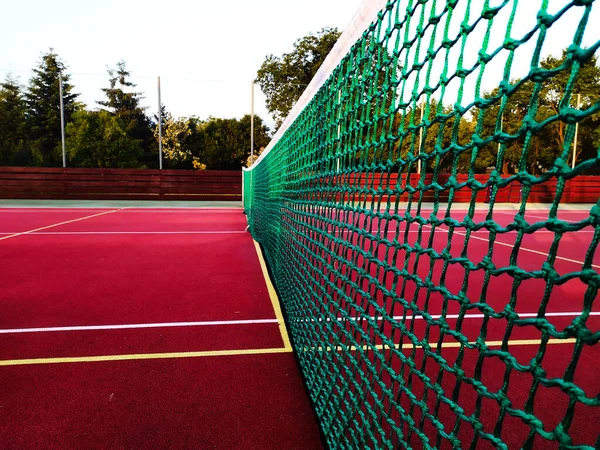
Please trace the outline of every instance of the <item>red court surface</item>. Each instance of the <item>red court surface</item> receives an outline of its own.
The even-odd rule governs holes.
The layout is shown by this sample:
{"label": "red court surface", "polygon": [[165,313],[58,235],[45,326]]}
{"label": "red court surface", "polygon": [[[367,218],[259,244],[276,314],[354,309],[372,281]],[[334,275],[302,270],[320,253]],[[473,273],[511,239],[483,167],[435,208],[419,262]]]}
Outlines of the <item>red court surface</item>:
{"label": "red court surface", "polygon": [[269,291],[252,237],[245,230],[247,223],[241,209],[0,209],[0,259],[2,263],[0,301],[0,449],[58,448],[321,448],[320,434],[286,335],[281,330],[282,318]]}
{"label": "red court surface", "polygon": [[[0,259],[2,263],[0,301],[0,448],[322,448],[319,433],[273,294],[269,289],[242,209],[163,209],[157,208],[91,209],[0,209]],[[336,275],[320,265],[307,275],[306,285],[314,282],[325,290],[343,278],[358,281],[358,268],[411,303],[406,320],[401,305],[393,305],[379,289],[367,300],[349,285],[344,287],[352,305],[337,297],[322,303],[320,313],[342,342],[351,334],[361,345],[382,348],[382,336],[369,332],[377,328],[421,364],[424,352],[381,317],[382,310],[409,329],[414,341],[438,342],[443,323],[429,324],[412,311],[427,310],[436,320],[447,302],[445,322],[455,329],[460,311],[458,301],[445,302],[442,292],[427,293],[408,278],[396,282],[382,262],[439,286],[444,262],[428,256],[389,251],[394,239],[413,248],[428,247],[439,255],[446,250],[454,257],[466,256],[475,265],[488,255],[490,234],[486,229],[472,232],[465,250],[465,230],[456,229],[448,245],[448,226],[425,227],[387,220],[387,228],[375,218],[346,217],[321,224],[290,224],[288,233],[300,232],[292,242],[309,241],[312,250],[337,269]],[[483,295],[487,306],[497,314],[505,310],[513,288],[511,275],[492,276],[484,294],[483,270],[467,273],[461,264],[449,264],[443,281],[450,295],[459,295],[467,276],[466,296],[474,303]],[[486,345],[499,350],[505,338],[517,363],[527,366],[538,350],[543,331],[529,325],[508,329],[504,316],[487,320]],[[581,314],[587,284],[576,278],[554,287],[546,299],[545,318],[557,332],[566,333]],[[560,276],[579,271],[588,257],[594,270],[600,269],[600,254],[586,254],[593,237],[593,226],[563,235],[553,266]],[[522,269],[533,272],[542,270],[555,236],[551,231],[540,230],[524,236],[515,262]],[[535,412],[551,432],[568,409],[568,396],[559,389],[537,388]],[[600,357],[598,346],[585,346],[572,380],[590,399],[599,394],[600,381],[595,368]],[[544,298],[545,279],[522,279],[513,309],[523,319],[534,319]],[[576,340],[550,341],[540,365],[549,378],[562,378],[572,358]],[[593,444],[600,431],[599,409],[577,405],[570,430],[576,444]],[[523,408],[533,382],[531,374],[513,372],[507,394],[514,408]],[[506,413],[501,437],[512,448],[519,448],[530,429],[520,420]],[[498,234],[492,249],[495,267],[509,266],[517,232]],[[481,381],[494,393],[501,389],[505,364],[499,359],[485,358]],[[477,304],[467,311],[460,332],[471,342],[480,337],[483,317]],[[484,398],[481,419],[485,432],[492,433],[500,412],[497,402]],[[456,342],[446,334],[440,353],[452,367],[459,353]],[[470,415],[478,398],[471,385],[462,386],[460,404]],[[466,376],[474,374],[478,351],[465,350],[460,365]],[[600,328],[600,308],[594,304],[585,326],[595,334]],[[443,404],[436,417],[450,430],[456,415]],[[514,211],[494,211],[494,221],[504,227],[514,221]],[[586,212],[560,212],[561,219],[575,223],[586,218]],[[429,360],[423,373],[436,380],[441,366]],[[441,380],[445,392],[452,393],[457,378],[449,373]],[[546,210],[526,214],[529,224],[547,219]],[[400,370],[400,359],[383,350],[392,370]],[[468,443],[474,430],[465,424],[458,437]],[[289,250],[290,264],[306,250],[294,245]],[[423,384],[414,376],[413,395],[423,398]],[[467,211],[453,211],[453,219],[462,221]],[[412,407],[405,396],[399,400],[407,412]],[[486,213],[476,212],[474,222],[484,222]],[[436,396],[430,393],[427,402],[434,409]],[[420,441],[413,435],[409,440],[418,448]],[[365,320],[343,320],[361,314]],[[430,423],[424,429],[436,435]],[[391,382],[385,371],[381,381]],[[330,229],[329,236],[316,228]],[[413,407],[416,422],[420,413]]]}

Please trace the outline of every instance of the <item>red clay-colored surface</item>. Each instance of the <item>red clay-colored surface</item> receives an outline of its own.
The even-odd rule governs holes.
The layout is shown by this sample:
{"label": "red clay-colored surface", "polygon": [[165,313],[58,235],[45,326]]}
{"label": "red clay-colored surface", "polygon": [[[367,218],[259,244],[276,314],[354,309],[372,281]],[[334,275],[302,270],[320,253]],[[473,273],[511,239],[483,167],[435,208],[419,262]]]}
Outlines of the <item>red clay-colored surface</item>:
{"label": "red clay-colored surface", "polygon": [[256,258],[256,252],[249,234],[220,234],[211,235],[27,235],[0,241],[0,258],[11,263],[3,268],[0,301],[3,313],[0,317],[0,327],[8,328],[214,320],[263,319],[275,317],[267,293],[265,282]]}
{"label": "red clay-colored surface", "polygon": [[321,449],[318,430],[292,354],[287,354],[159,360],[2,367],[0,371],[1,400],[0,419],[0,447],[4,449],[55,448],[105,449],[110,448],[208,448]]}
{"label": "red clay-colored surface", "polygon": [[[86,234],[28,234],[0,240],[1,279],[0,302],[0,329],[209,321],[232,321],[276,318],[250,234],[228,232],[243,231],[247,223],[240,209],[223,210],[125,210],[50,228],[44,233],[81,232]],[[321,448],[320,435],[292,353],[196,357],[191,358],[44,364],[0,367],[0,449],[54,448]],[[283,343],[277,323],[259,323],[157,328],[0,333],[0,360],[211,351],[282,348]],[[94,214],[105,210],[0,209],[0,233],[22,232]],[[216,234],[183,234],[179,231],[220,231]],[[97,232],[126,231],[134,234],[93,234]],[[167,234],[135,234],[160,231]]]}
{"label": "red clay-colored surface", "polygon": [[[275,318],[250,235],[242,232],[247,223],[240,209],[210,210],[182,209],[126,209],[1,241],[0,260],[9,262],[1,270],[0,328],[47,327],[191,321],[270,319]],[[82,447],[87,448],[190,448],[318,448],[322,444],[291,353],[182,359],[0,367],[0,448]],[[0,335],[0,360],[28,358],[267,348],[281,348],[282,342],[276,323],[193,327],[69,331]],[[0,233],[20,232],[102,212],[106,210],[0,209]],[[554,267],[560,275],[580,270],[593,235],[591,227],[563,235]],[[517,258],[518,267],[530,271],[541,271],[555,234],[541,231],[524,237]],[[553,313],[579,312],[586,286],[576,278],[553,288],[545,311]],[[538,388],[534,413],[552,429],[564,415],[568,397],[558,389]],[[600,422],[599,409],[577,406],[570,433],[577,444],[592,443],[599,430],[591,424]],[[600,356],[600,349],[585,347],[573,380],[591,398],[600,387],[593,366]],[[531,279],[521,281],[514,310],[520,313],[536,313],[544,296],[545,280]],[[563,378],[573,353],[574,344],[549,345],[541,365],[549,377]],[[513,288],[513,278],[507,274],[491,277],[485,302],[497,312],[504,310]],[[403,269],[404,252],[393,261],[393,254],[377,239],[346,233],[344,238],[376,257]],[[508,395],[514,407],[522,409],[531,387],[531,374],[512,372]],[[506,365],[498,358],[485,358],[481,380],[493,393],[500,391]],[[415,270],[415,254],[410,256],[406,270],[439,285],[443,262],[437,260],[431,270],[429,256],[422,255]],[[509,265],[517,233],[497,234],[492,260],[498,269]],[[483,230],[472,233],[465,254],[475,264],[483,261],[489,249],[489,232]],[[502,437],[512,449],[520,446],[529,430],[520,419],[506,416]],[[459,264],[449,264],[444,283],[454,296],[461,291],[466,270]],[[496,401],[483,398],[481,418],[486,432],[492,433],[500,411]],[[414,299],[415,282],[395,283],[395,292],[424,309],[426,288]],[[474,302],[481,295],[484,272],[480,270],[469,273],[466,295]],[[528,365],[540,346],[511,345],[510,351],[520,364]],[[506,319],[489,319],[486,340],[502,340],[506,334]],[[377,278],[382,269],[360,253],[342,254]],[[514,327],[509,340],[536,340],[543,336],[534,326]],[[404,311],[377,292],[366,314],[377,315],[375,305],[385,306],[387,311],[400,316]],[[458,403],[471,415],[477,395],[471,386],[462,384]],[[390,220],[387,234],[374,219],[367,231],[391,242],[396,236],[396,224]],[[472,341],[480,335],[481,318],[465,319],[461,332]],[[446,249],[449,238],[444,225],[435,231],[432,247],[438,254]],[[457,229],[448,252],[458,258],[464,250],[464,230]],[[441,293],[433,292],[428,299],[427,312],[439,315],[445,302]],[[569,327],[577,316],[565,315],[546,318],[559,332]],[[437,418],[451,430],[457,416],[443,402]],[[473,376],[477,352],[466,350],[461,365],[467,376]],[[419,341],[425,337],[425,320],[406,321],[406,325]],[[512,222],[515,212],[494,211],[494,220],[504,226]],[[330,260],[343,252],[332,241],[321,240]],[[456,384],[456,375],[446,374],[441,385],[450,396]],[[454,347],[440,350],[452,367],[459,351]],[[545,219],[548,212],[534,211],[524,217],[531,224]],[[582,212],[561,213],[560,218],[577,222],[588,216]],[[336,325],[356,334],[356,326],[366,328],[368,323],[340,322]],[[430,360],[424,372],[433,380],[438,376],[439,366]],[[414,248],[418,239],[417,224],[412,225],[406,242]],[[458,437],[469,443],[472,427],[463,423]],[[599,330],[600,316],[594,315],[587,320],[588,329]],[[413,392],[419,398],[423,396],[423,383],[414,377]],[[440,327],[430,326],[427,337],[431,343],[439,336]],[[431,231],[425,227],[419,245],[429,246]],[[459,302],[449,301],[447,314],[458,314]],[[455,209],[452,217],[461,222],[467,212]],[[358,274],[338,267],[342,274],[355,281]],[[348,291],[356,303],[365,304],[359,293]],[[387,275],[382,282],[391,290],[395,279]],[[404,242],[406,223],[401,223],[399,241]],[[486,213],[477,212],[473,221],[484,222]],[[436,398],[430,391],[427,402],[432,409]],[[382,331],[399,339],[387,324]],[[416,350],[416,361],[419,367],[423,350]],[[592,263],[600,265],[600,255],[593,255]],[[445,319],[454,329],[456,319]],[[391,361],[395,371],[400,360]],[[549,444],[537,438],[536,445]],[[475,307],[468,314],[481,313]],[[484,440],[480,448],[491,447]]]}

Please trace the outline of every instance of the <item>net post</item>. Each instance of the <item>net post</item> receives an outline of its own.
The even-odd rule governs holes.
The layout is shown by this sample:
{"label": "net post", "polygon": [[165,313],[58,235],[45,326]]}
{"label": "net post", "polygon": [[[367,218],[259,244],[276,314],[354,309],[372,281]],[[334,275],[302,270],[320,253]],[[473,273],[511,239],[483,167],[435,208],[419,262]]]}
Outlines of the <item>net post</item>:
{"label": "net post", "polygon": [[159,140],[158,138],[159,144],[159,170],[163,170],[162,149],[162,111],[161,94],[161,90],[160,75],[157,79],[158,103],[158,128]]}
{"label": "net post", "polygon": [[255,83],[252,79],[251,86],[251,107],[250,128],[251,128],[250,133],[250,139],[251,155],[250,159],[251,165],[253,164],[254,160],[254,87]]}
{"label": "net post", "polygon": [[59,72],[59,86],[60,108],[61,135],[62,155],[62,164],[63,168],[66,168],[66,154],[65,131],[64,110],[63,87],[63,83],[62,72]]}

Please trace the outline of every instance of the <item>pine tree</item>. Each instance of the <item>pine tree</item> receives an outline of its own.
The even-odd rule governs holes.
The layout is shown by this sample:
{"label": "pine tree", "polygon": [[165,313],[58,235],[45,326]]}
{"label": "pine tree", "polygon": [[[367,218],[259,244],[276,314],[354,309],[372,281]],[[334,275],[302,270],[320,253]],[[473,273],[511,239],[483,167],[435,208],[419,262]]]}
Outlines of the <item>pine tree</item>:
{"label": "pine tree", "polygon": [[61,134],[59,76],[62,72],[63,84],[63,96],[65,123],[70,122],[72,115],[77,108],[75,100],[79,95],[72,92],[73,87],[69,82],[71,76],[65,73],[66,66],[51,48],[47,53],[43,54],[39,66],[35,69],[25,96],[25,101],[28,109],[27,114],[27,120],[32,142],[32,152],[35,165],[47,166],[59,166],[61,162]]}
{"label": "pine tree", "polygon": [[102,89],[108,99],[97,103],[102,106],[117,117],[126,127],[127,134],[132,138],[140,141],[144,154],[142,158],[144,163],[150,166],[156,165],[156,160],[158,155],[157,148],[157,144],[154,139],[150,121],[145,112],[145,108],[140,105],[141,101],[144,98],[141,93],[132,91],[137,86],[130,79],[131,73],[127,70],[125,61],[118,61],[116,69],[108,69],[110,87]]}
{"label": "pine tree", "polygon": [[26,116],[26,108],[22,91],[17,79],[13,77],[9,74],[0,86],[0,165],[30,165],[31,159],[28,150],[27,141],[26,124],[25,120]]}

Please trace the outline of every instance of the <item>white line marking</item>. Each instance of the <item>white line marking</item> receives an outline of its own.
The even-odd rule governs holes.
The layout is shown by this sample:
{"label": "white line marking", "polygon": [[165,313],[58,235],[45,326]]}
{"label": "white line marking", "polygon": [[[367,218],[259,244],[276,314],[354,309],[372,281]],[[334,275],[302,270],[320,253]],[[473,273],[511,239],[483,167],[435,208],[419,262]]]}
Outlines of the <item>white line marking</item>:
{"label": "white line marking", "polygon": [[12,329],[0,329],[0,334],[30,333],[41,332],[79,331],[106,330],[131,329],[159,328],[176,327],[212,326],[229,325],[263,324],[272,323],[278,323],[277,319],[255,319],[253,320],[240,320],[218,321],[181,322],[151,323],[112,325],[73,326],[59,327],[28,328]]}
{"label": "white line marking", "polygon": [[[265,324],[275,324],[279,323],[277,319],[251,319],[249,320],[202,321],[196,322],[178,322],[111,325],[74,326],[56,327],[29,328],[11,329],[0,329],[0,334],[34,333],[41,332],[82,331],[106,330],[135,329],[181,327],[213,326],[230,325]],[[545,317],[568,317],[581,315],[581,312],[551,312],[545,314]],[[463,319],[472,319],[483,318],[484,314],[466,314]],[[519,317],[537,317],[538,313],[518,313]],[[458,314],[449,314],[444,317],[447,319],[454,319],[458,318]],[[425,320],[421,315],[416,317],[407,317],[407,320]],[[600,312],[591,312],[589,316],[600,316]],[[393,320],[400,320],[403,316],[393,316]],[[435,319],[441,318],[441,315],[431,315]],[[338,318],[337,321],[344,321],[347,319]],[[352,321],[360,320],[360,318],[353,318]],[[376,319],[381,322],[381,316]],[[369,318],[376,320],[372,316]]]}
{"label": "white line marking", "polygon": [[[547,216],[539,216],[527,213],[523,214],[527,217],[528,217],[546,220],[546,221],[550,218]],[[565,222],[576,223],[580,222],[580,220],[574,220],[568,219],[560,218],[558,219]],[[507,212],[501,211],[493,211],[496,213],[504,214],[513,216],[513,217],[517,215],[517,211],[515,211],[513,215]],[[585,210],[581,210],[583,211],[572,211],[573,213],[584,212],[588,212]]]}
{"label": "white line marking", "polygon": [[[543,317],[565,317],[578,316],[582,314],[582,312],[551,312],[549,313],[545,313]],[[483,314],[467,314],[463,317],[466,319],[484,318],[486,316]],[[517,313],[520,318],[537,317],[539,313]],[[457,314],[448,314],[444,317],[447,319],[456,319],[460,316]],[[407,317],[407,320],[424,320],[423,316],[417,316],[415,317]],[[590,316],[600,316],[600,312],[590,312]],[[400,320],[404,316],[393,316],[393,320]],[[438,319],[442,317],[441,315],[431,315],[433,319]]]}
{"label": "white line marking", "polygon": [[105,211],[95,214],[57,223],[52,224],[47,226],[41,227],[34,229],[0,237],[0,241],[37,232],[43,230],[75,222],[81,221],[92,218],[121,211],[123,209],[115,209],[113,210]]}
{"label": "white line marking", "polygon": [[[141,235],[152,234],[167,235],[174,234],[172,235],[183,234],[242,234],[246,232],[244,231],[232,230],[234,231],[84,231],[62,232],[38,232],[28,233],[28,235],[121,235],[119,234],[128,235]],[[9,232],[0,232],[0,235],[4,235],[15,234]]]}
{"label": "white line marking", "polygon": [[[523,251],[538,254],[546,257],[550,256],[547,253],[525,247],[521,246],[518,248]],[[556,260],[557,259],[581,265],[585,263],[582,261],[575,260],[559,256],[556,256]],[[494,244],[500,245],[512,248],[514,248],[514,244],[505,243],[495,239]],[[472,234],[471,239],[481,240],[482,241],[489,242],[489,239],[484,238],[476,236]],[[458,231],[454,231],[454,234],[465,236],[467,234]],[[591,264],[591,267],[600,268],[600,265],[595,264]],[[443,232],[448,233],[448,231],[443,229],[438,228],[438,230]],[[432,227],[426,226],[430,228]]]}

